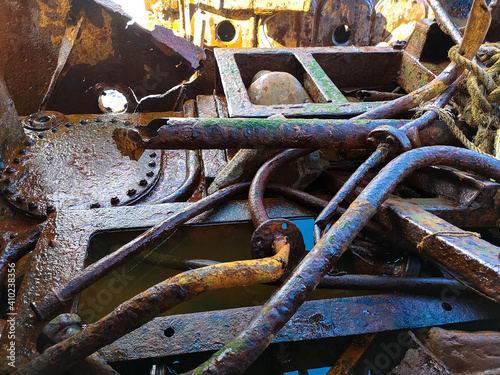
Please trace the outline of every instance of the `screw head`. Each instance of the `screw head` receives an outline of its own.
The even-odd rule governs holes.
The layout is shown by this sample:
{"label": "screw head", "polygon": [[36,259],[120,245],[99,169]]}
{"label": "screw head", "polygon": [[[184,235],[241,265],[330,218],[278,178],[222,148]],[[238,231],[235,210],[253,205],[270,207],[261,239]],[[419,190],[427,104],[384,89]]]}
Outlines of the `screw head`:
{"label": "screw head", "polygon": [[117,119],[115,118],[113,118],[109,121],[112,123],[116,123],[117,121]]}
{"label": "screw head", "polygon": [[24,143],[25,145],[25,146],[29,147],[34,145],[34,141],[30,140],[28,140]]}

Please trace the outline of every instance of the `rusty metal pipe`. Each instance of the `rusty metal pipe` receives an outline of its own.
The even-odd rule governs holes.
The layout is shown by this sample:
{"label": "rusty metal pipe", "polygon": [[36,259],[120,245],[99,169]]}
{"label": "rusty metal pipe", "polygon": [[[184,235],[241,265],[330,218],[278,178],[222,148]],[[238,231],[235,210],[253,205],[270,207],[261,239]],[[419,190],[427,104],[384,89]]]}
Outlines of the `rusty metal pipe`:
{"label": "rusty metal pipe", "polygon": [[261,224],[269,219],[263,203],[263,199],[266,187],[274,172],[282,166],[287,164],[314,151],[315,150],[303,149],[288,149],[275,156],[262,165],[255,175],[249,190],[249,208],[253,223],[256,228]]}
{"label": "rusty metal pipe", "polygon": [[381,101],[393,100],[401,97],[405,95],[397,93],[389,92],[376,91],[366,90],[358,90],[356,93],[356,98],[360,100],[368,102]]}
{"label": "rusty metal pipe", "polygon": [[461,44],[463,39],[460,31],[452,21],[449,16],[443,8],[439,0],[427,0],[434,13],[438,21],[438,24],[444,29],[443,31],[449,35],[456,44]]}
{"label": "rusty metal pipe", "polygon": [[250,183],[242,183],[233,185],[205,198],[174,214],[118,249],[114,252],[85,268],[81,273],[60,290],[46,295],[42,301],[38,302],[32,302],[31,306],[33,310],[40,319],[46,319],[51,317],[69,301],[82,291],[132,258],[139,254],[153,244],[163,241],[172,235],[178,227],[201,213],[218,205],[225,200],[234,195],[246,189]]}
{"label": "rusty metal pipe", "polygon": [[153,202],[154,204],[163,203],[179,202],[187,200],[195,191],[199,184],[202,172],[202,161],[201,152],[198,150],[186,150],[186,178],[178,189],[169,195],[157,201]]}
{"label": "rusty metal pipe", "polygon": [[[317,287],[326,288],[356,290],[387,291],[409,292],[421,294],[439,294],[446,288],[456,290],[470,290],[471,293],[475,293],[458,281],[453,279],[443,278],[395,277],[367,275],[349,275],[333,276],[325,275]],[[472,284],[466,283],[467,285],[472,286]]]}
{"label": "rusty metal pipe", "polygon": [[290,247],[284,238],[277,238],[273,244],[275,255],[267,258],[224,263],[185,272],[164,281],[152,287],[120,305],[112,312],[98,321],[85,327],[82,331],[47,349],[44,353],[13,373],[17,375],[48,374],[54,375],[62,373],[96,351],[146,323],[181,302],[191,298],[205,291],[223,288],[271,282],[280,278],[283,274],[287,265],[290,251]]}
{"label": "rusty metal pipe", "polygon": [[406,152],[389,163],[368,185],[341,217],[306,256],[288,278],[281,288],[275,293],[248,325],[234,340],[227,344],[204,363],[193,371],[194,374],[206,374],[223,373],[228,375],[242,373],[263,351],[316,287],[327,272],[337,261],[364,226],[371,218],[396,186],[407,176],[417,169],[434,165],[445,165],[473,171],[495,179],[500,179],[500,161],[468,150],[446,146],[423,147]]}
{"label": "rusty metal pipe", "polygon": [[314,239],[315,243],[320,240],[322,233],[326,226],[331,220],[340,203],[359,185],[369,171],[383,162],[386,158],[389,152],[387,145],[380,145],[374,153],[359,167],[355,171],[318,216],[315,221],[314,228]]}

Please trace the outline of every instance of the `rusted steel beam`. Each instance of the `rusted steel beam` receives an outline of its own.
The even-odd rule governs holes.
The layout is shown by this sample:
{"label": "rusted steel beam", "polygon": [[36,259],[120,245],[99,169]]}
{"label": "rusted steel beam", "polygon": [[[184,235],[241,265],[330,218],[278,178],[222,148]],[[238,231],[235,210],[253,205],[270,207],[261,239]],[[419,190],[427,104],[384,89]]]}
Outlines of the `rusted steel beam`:
{"label": "rusted steel beam", "polygon": [[253,180],[249,190],[249,207],[253,223],[256,228],[269,219],[269,217],[263,203],[265,189],[274,172],[282,166],[287,164],[314,151],[315,150],[303,149],[288,149],[275,156],[265,163],[262,166],[257,172]]}
{"label": "rusted steel beam", "polygon": [[396,198],[387,201],[379,216],[391,228],[396,227],[410,241],[419,248],[421,254],[430,258],[468,280],[484,293],[500,303],[500,261],[498,257],[500,253],[500,248],[491,244],[484,240],[468,233],[442,219],[420,208],[417,204]]}
{"label": "rusted steel beam", "polygon": [[51,317],[70,300],[93,283],[111,272],[135,256],[139,254],[153,244],[163,241],[173,234],[179,226],[203,212],[207,210],[215,207],[225,200],[237,193],[242,191],[248,187],[248,182],[231,186],[203,199],[176,213],[164,220],[119,249],[84,269],[81,273],[61,289],[46,295],[40,302],[32,301],[31,306],[33,310],[40,319],[46,319]]}
{"label": "rusted steel beam", "polygon": [[417,169],[432,165],[445,165],[468,169],[495,179],[500,178],[500,161],[468,150],[443,146],[436,146],[412,150],[401,155],[388,164],[368,185],[350,206],[349,208],[299,264],[283,285],[262,308],[245,330],[240,333],[234,340],[227,344],[210,359],[195,370],[194,374],[209,374],[214,373],[235,374],[240,373],[252,363],[272,341],[279,331],[293,315],[339,258],[397,185],[407,176]]}
{"label": "rusted steel beam", "polygon": [[[447,299],[453,309],[448,311],[442,308],[442,297],[398,295],[390,294],[373,295],[306,301],[275,338],[272,343],[302,342],[313,340],[341,337],[393,330],[407,329],[495,318],[500,314],[494,303],[483,298],[466,298],[462,295],[451,301]],[[230,341],[247,325],[262,306],[247,307],[159,317],[147,323],[138,330],[133,331],[100,350],[104,358],[111,362],[128,361],[156,357],[162,357],[219,350],[222,343]],[[169,337],[162,334],[166,329],[173,334]],[[138,342],[149,343],[146,345],[137,345]],[[394,315],[394,319],[387,318]],[[451,292],[450,288],[444,291]]]}
{"label": "rusted steel beam", "polygon": [[[115,130],[113,137],[122,153],[137,159],[145,149],[190,149],[261,148],[313,148],[317,149],[346,148],[364,148],[366,139],[369,133],[380,125],[390,125],[398,129],[410,121],[406,120],[394,120],[374,121],[370,120],[356,121],[349,120],[293,119],[268,118],[264,119],[224,118],[201,118],[193,119],[189,118],[179,119],[170,118],[153,120],[145,129],[141,129],[141,135],[136,130],[123,128]],[[148,141],[148,135],[152,137]]]}
{"label": "rusted steel beam", "polygon": [[17,375],[48,374],[56,375],[61,373],[93,353],[97,350],[150,321],[156,316],[180,303],[208,290],[270,282],[277,280],[282,276],[287,266],[290,247],[285,239],[280,237],[275,240],[273,247],[275,255],[268,258],[224,263],[182,273],[158,284],[118,306],[114,311],[96,322],[87,326],[80,332],[46,350],[44,353],[13,373]]}

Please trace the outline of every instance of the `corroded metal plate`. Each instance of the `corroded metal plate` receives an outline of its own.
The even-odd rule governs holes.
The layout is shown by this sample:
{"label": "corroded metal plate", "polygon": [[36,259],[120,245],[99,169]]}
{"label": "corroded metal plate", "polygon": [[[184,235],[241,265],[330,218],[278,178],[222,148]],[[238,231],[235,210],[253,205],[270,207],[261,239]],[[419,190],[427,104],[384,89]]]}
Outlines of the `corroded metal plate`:
{"label": "corroded metal plate", "polygon": [[32,216],[43,217],[59,208],[82,209],[126,205],[133,203],[148,193],[157,182],[161,165],[161,151],[147,150],[137,162],[121,155],[112,138],[112,131],[118,127],[132,126],[130,122],[107,117],[72,115],[66,117],[65,123],[45,131],[27,130],[28,139],[23,145],[7,151],[5,167],[2,174],[4,185],[4,194],[12,205]]}

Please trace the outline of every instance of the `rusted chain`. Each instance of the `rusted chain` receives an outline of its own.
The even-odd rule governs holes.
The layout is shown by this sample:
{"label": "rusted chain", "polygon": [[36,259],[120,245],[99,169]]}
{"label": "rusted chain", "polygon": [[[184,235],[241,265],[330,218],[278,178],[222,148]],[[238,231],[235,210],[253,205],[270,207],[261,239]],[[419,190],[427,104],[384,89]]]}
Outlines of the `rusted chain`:
{"label": "rusted chain", "polygon": [[445,165],[473,171],[495,179],[500,179],[500,161],[468,150],[446,146],[436,146],[414,149],[401,155],[392,161],[373,179],[342,216],[322,238],[295,269],[282,286],[262,308],[245,329],[237,337],[222,348],[207,361],[194,370],[193,374],[241,374],[262,352],[272,341],[276,335],[297,310],[339,258],[388,196],[403,179],[417,169],[435,165]]}
{"label": "rusted chain", "polygon": [[40,319],[50,319],[54,314],[79,293],[100,279],[145,250],[150,246],[165,240],[171,236],[177,229],[181,225],[205,211],[218,206],[222,202],[226,200],[237,193],[244,191],[249,185],[249,183],[242,183],[233,185],[198,201],[186,208],[174,214],[150,229],[112,253],[87,267],[77,276],[59,291],[55,291],[46,295],[42,301],[38,302],[32,302],[31,306],[33,310]]}
{"label": "rusted chain", "polygon": [[253,223],[256,228],[261,224],[270,219],[263,204],[263,200],[265,189],[275,171],[281,167],[293,161],[314,151],[310,149],[288,149],[275,156],[262,165],[255,175],[249,190],[249,207]]}
{"label": "rusted chain", "polygon": [[185,272],[164,281],[150,288],[120,305],[112,312],[95,323],[87,325],[82,331],[59,343],[49,348],[40,355],[12,374],[19,375],[46,374],[58,375],[104,346],[109,344],[151,320],[158,315],[170,309],[179,303],[189,299],[205,291],[275,281],[282,276],[286,268],[291,247],[283,237],[275,239],[273,246],[275,255],[269,258],[223,263]]}

